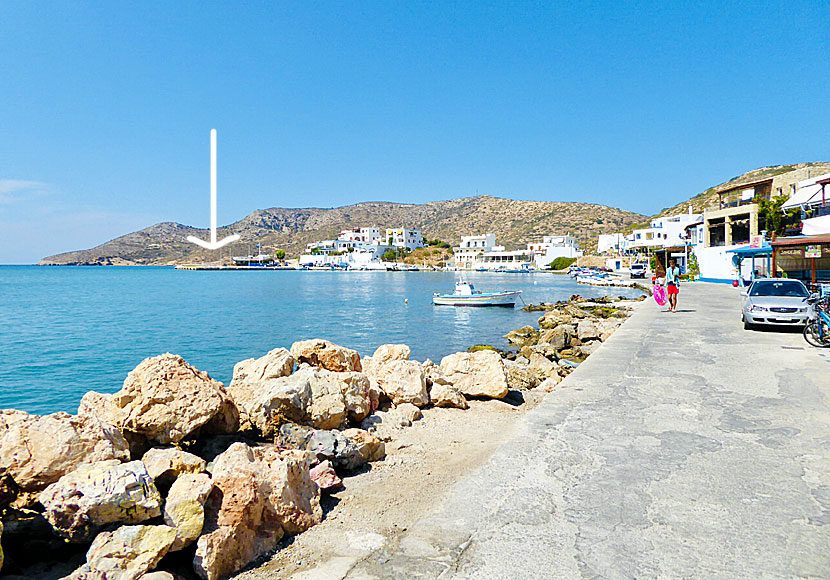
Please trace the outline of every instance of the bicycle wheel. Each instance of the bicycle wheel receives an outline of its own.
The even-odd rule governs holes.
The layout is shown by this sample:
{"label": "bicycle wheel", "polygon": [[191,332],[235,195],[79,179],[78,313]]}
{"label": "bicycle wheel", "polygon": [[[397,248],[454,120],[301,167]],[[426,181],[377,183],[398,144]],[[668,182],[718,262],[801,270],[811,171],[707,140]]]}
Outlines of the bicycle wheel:
{"label": "bicycle wheel", "polygon": [[818,347],[830,347],[830,331],[826,328],[822,328],[822,323],[818,321],[812,321],[803,329],[803,335],[806,341],[813,346]]}

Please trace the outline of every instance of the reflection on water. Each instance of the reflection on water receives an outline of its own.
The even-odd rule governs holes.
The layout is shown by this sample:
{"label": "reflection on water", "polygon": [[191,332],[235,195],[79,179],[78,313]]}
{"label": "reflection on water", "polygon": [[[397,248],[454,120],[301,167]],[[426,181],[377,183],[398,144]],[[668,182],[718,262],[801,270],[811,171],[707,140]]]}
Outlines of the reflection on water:
{"label": "reflection on water", "polygon": [[[462,274],[433,272],[194,272],[160,268],[68,268],[0,267],[0,407],[14,407],[32,412],[75,411],[80,397],[88,390],[115,392],[128,372],[144,358],[166,352],[178,353],[198,368],[227,383],[235,363],[302,339],[322,337],[369,355],[382,343],[405,343],[411,346],[413,358],[439,360],[446,355],[479,343],[507,347],[502,335],[512,329],[535,323],[540,314],[505,308],[464,308],[432,305],[432,292],[450,292]],[[576,292],[588,297],[612,294],[637,295],[637,291],[578,286],[569,277],[547,274],[500,274],[472,272],[462,275],[480,290],[520,289],[526,303],[565,299]]]}

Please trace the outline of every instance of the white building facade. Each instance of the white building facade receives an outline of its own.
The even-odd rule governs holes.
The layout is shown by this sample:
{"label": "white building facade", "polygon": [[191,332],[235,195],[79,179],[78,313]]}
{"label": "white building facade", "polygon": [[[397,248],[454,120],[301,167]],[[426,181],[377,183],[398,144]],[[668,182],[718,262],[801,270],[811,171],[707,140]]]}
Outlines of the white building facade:
{"label": "white building facade", "polygon": [[470,269],[476,267],[476,262],[479,261],[479,257],[486,252],[504,251],[504,246],[496,246],[496,241],[495,234],[489,233],[488,234],[469,236],[462,236],[460,245],[453,248],[455,269]]}
{"label": "white building facade", "polygon": [[690,206],[690,213],[663,217],[652,220],[649,228],[638,229],[626,236],[623,246],[623,250],[629,253],[647,249],[661,249],[685,245],[687,226],[702,221],[703,215],[693,213]]}
{"label": "white building facade", "polygon": [[380,229],[377,227],[361,227],[359,228],[350,228],[341,231],[338,237],[338,240],[358,242],[364,244],[381,244],[382,242]]}
{"label": "white building facade", "polygon": [[389,245],[398,248],[405,249],[409,251],[425,246],[421,230],[416,229],[398,228],[393,229],[387,228],[384,242]]}
{"label": "white building facade", "polygon": [[797,209],[801,210],[802,228],[801,235],[819,235],[830,234],[830,174],[824,174],[811,179],[804,180],[798,183],[795,192],[783,206],[783,209]]}
{"label": "white building facade", "polygon": [[608,253],[613,254],[621,254],[624,248],[625,236],[621,233],[614,233],[612,234],[603,234],[599,235],[597,252],[600,254]]}
{"label": "white building facade", "polygon": [[583,256],[583,251],[578,248],[575,237],[569,235],[553,235],[549,236],[544,236],[542,242],[532,243],[527,244],[527,252],[532,258],[537,268],[543,269],[548,268],[551,263],[556,259],[561,257],[566,258],[577,258]]}

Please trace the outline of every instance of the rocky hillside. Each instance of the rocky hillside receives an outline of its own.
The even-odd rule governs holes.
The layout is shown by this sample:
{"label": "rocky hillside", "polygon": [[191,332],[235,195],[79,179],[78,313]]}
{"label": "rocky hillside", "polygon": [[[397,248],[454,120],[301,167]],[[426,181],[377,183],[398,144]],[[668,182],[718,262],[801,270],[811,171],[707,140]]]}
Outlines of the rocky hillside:
{"label": "rocky hillside", "polygon": [[520,201],[484,196],[478,196],[416,205],[381,202],[368,202],[336,208],[305,208],[301,209],[273,208],[255,211],[241,220],[219,229],[218,238],[237,233],[242,240],[217,252],[208,252],[186,241],[188,234],[207,239],[209,232],[180,224],[165,222],[120,237],[88,250],[73,251],[44,258],[39,264],[46,265],[92,264],[143,265],[163,265],[216,260],[219,254],[245,255],[250,247],[260,242],[265,252],[284,249],[289,256],[297,256],[308,242],[335,237],[342,228],[365,226],[420,228],[427,239],[438,238],[457,245],[461,236],[489,232],[495,233],[499,242],[510,248],[516,248],[550,234],[574,233],[581,241],[587,237],[595,245],[598,234],[619,231],[648,218],[639,214],[596,204],[562,202]]}
{"label": "rocky hillside", "polygon": [[702,212],[705,207],[717,205],[719,191],[727,190],[745,184],[752,183],[781,174],[810,167],[815,169],[814,175],[825,173],[830,173],[830,163],[820,162],[811,162],[798,164],[770,166],[752,170],[718,185],[714,186],[695,196],[674,206],[664,209],[654,217],[659,217],[688,212],[688,208],[691,204],[695,212]]}

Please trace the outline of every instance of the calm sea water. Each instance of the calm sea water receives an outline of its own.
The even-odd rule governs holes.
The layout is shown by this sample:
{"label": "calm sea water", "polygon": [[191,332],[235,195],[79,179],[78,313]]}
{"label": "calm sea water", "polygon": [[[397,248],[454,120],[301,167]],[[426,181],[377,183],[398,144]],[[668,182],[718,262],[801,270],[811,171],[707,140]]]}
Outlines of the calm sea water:
{"label": "calm sea water", "polygon": [[[433,291],[451,292],[457,273],[310,272],[306,271],[237,272],[179,271],[169,268],[72,267],[2,266],[0,270],[0,408],[15,408],[34,413],[75,412],[80,398],[89,390],[111,393],[119,389],[127,373],[145,358],[166,352],[180,354],[191,364],[227,385],[235,363],[302,339],[322,337],[369,355],[382,343],[407,343],[414,359],[439,358],[476,344],[507,345],[502,335],[512,329],[535,322],[540,315],[518,309],[436,307],[430,302]],[[513,274],[471,273],[466,276],[479,290],[521,289],[526,303],[565,299],[576,292],[584,296],[637,295],[638,291],[579,286],[567,276],[548,274]]]}

